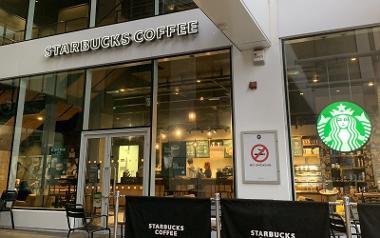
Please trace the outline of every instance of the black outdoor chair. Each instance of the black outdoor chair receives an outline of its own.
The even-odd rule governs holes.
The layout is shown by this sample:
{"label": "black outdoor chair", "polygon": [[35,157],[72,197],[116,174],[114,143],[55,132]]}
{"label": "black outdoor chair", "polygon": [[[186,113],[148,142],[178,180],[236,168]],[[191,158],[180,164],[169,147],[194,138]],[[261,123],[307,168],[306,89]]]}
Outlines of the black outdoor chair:
{"label": "black outdoor chair", "polygon": [[13,209],[13,208],[15,201],[16,203],[17,196],[17,192],[13,190],[7,190],[2,193],[0,200],[0,212],[9,212],[10,214],[12,229],[14,229]]}
{"label": "black outdoor chair", "polygon": [[[339,214],[333,213],[329,215],[330,225],[330,237],[336,238],[347,237],[347,235],[346,224],[344,220]],[[353,237],[359,238],[362,236],[361,235],[358,228],[358,225],[354,220],[351,224],[351,228],[354,228],[355,232],[352,232]]]}
{"label": "black outdoor chair", "polygon": [[[108,215],[92,216],[88,217],[87,215],[86,217],[85,211],[82,204],[67,204],[66,207],[66,213],[68,226],[69,230],[67,236],[68,237],[70,237],[70,234],[76,230],[81,231],[86,231],[88,235],[88,237],[92,238],[94,233],[96,232],[103,231],[108,231],[108,237],[110,238],[111,236],[111,231],[109,227],[108,229]],[[107,223],[105,227],[101,226],[98,225],[94,223],[94,219],[98,218],[102,218],[100,217],[105,217],[106,219],[106,223]],[[75,221],[77,220],[81,220],[82,222],[82,226],[75,227]],[[73,220],[74,224],[72,227],[71,221]]]}
{"label": "black outdoor chair", "polygon": [[330,227],[330,237],[332,237],[337,238],[346,236],[346,226],[345,222],[342,217],[339,214],[333,213],[329,215]]}

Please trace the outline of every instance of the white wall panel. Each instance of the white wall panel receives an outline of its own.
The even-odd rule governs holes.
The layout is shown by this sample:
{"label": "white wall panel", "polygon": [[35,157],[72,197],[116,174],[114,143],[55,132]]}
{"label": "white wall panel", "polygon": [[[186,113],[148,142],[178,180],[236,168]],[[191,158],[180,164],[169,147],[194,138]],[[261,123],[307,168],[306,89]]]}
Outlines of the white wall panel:
{"label": "white wall panel", "polygon": [[[91,66],[136,60],[169,55],[180,54],[185,52],[206,50],[207,49],[224,47],[230,45],[228,40],[218,29],[198,8],[194,10],[187,11],[123,23],[64,34],[33,40],[0,47],[0,79],[25,75],[87,67]],[[127,32],[134,33],[138,30],[151,28],[190,21],[193,20],[199,20],[199,34],[182,37],[177,36],[171,39],[157,40],[153,42],[140,44],[134,43],[126,47],[101,50],[51,58],[44,58],[44,50],[47,46],[89,39],[107,35]]]}
{"label": "white wall panel", "polygon": [[[270,29],[273,33],[271,38],[272,46],[265,50],[265,65],[259,66],[254,66],[253,61],[253,55],[252,51],[239,52],[235,47],[232,55],[233,63],[234,116],[235,126],[235,137],[236,173],[238,198],[289,200],[292,199],[292,189],[291,170],[288,139],[286,106],[281,51],[281,44],[277,36],[277,19],[274,15],[270,25]],[[278,133],[278,143],[280,175],[280,185],[243,184],[241,137],[240,135],[242,131],[254,131],[257,130],[276,130]],[[258,89],[253,91],[248,88],[249,81],[257,81],[258,85]],[[276,3],[272,2],[271,7],[271,11],[276,11]]]}
{"label": "white wall panel", "polygon": [[[15,229],[46,230],[68,230],[67,226],[66,215],[64,211],[58,211],[36,210],[32,210],[14,209],[14,215]],[[0,213],[0,227],[6,227],[10,228],[11,226],[9,214],[8,212]]]}
{"label": "white wall panel", "polygon": [[380,4],[380,0],[271,0],[273,1],[277,1],[279,6],[278,8],[279,36],[284,37],[329,31],[375,24],[380,24],[380,13],[379,15]]}

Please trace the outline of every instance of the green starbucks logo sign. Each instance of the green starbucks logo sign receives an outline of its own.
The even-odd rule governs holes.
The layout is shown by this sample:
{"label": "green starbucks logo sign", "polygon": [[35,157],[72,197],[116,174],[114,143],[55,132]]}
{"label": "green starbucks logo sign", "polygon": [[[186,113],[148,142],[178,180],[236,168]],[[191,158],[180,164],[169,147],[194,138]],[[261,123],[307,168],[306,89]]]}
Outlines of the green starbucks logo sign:
{"label": "green starbucks logo sign", "polygon": [[359,106],[350,102],[341,101],[333,103],[324,108],[320,114],[317,123],[317,128],[319,136],[324,143],[330,148],[337,151],[346,152],[350,152],[358,149],[364,146],[370,137],[372,126],[367,113]]}

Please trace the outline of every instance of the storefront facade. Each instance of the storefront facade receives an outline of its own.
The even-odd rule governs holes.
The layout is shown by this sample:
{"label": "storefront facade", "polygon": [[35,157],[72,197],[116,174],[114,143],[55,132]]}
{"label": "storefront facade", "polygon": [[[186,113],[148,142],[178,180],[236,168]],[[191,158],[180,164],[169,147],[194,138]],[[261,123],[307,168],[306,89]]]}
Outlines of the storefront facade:
{"label": "storefront facade", "polygon": [[[326,24],[310,31],[294,21],[294,17],[302,18],[306,16],[290,14],[296,3],[272,2],[247,6],[271,44],[264,51],[264,64],[254,64],[253,48],[243,50],[226,31],[227,27],[216,25],[206,9],[198,9],[193,1],[146,1],[141,5],[116,0],[114,6],[108,6],[108,1],[84,1],[78,5],[47,5],[42,0],[25,2],[23,8],[16,12],[4,7],[3,11],[10,15],[24,16],[25,21],[4,28],[0,57],[2,128],[1,154],[0,189],[25,189],[26,195],[17,202],[15,213],[16,226],[29,229],[67,229],[63,206],[70,201],[86,204],[90,210],[103,211],[113,205],[110,197],[117,190],[126,195],[212,197],[217,191],[225,198],[247,198],[289,200],[296,199],[317,199],[314,192],[336,188],[343,194],[354,193],[355,180],[371,180],[366,186],[355,186],[356,190],[373,189],[377,182],[375,135],[377,112],[376,70],[364,70],[369,64],[368,57],[376,58],[376,28],[365,28],[363,33],[353,30],[345,32],[346,37],[326,34],[314,37],[317,32],[341,31],[347,28],[359,28],[380,22],[376,17],[368,18],[368,22],[349,22],[344,16],[334,25]],[[370,162],[373,174],[366,171],[354,172],[350,177],[342,172],[339,177],[320,172],[321,178],[316,186],[298,186],[301,182],[310,183],[310,170],[306,166],[320,164],[321,159],[337,153],[328,151],[315,129],[320,110],[337,101],[350,101],[362,107],[371,120],[371,135],[359,147],[363,151],[354,167],[368,167]],[[251,183],[244,180],[244,150],[242,132],[275,131],[278,157],[278,181],[274,183]],[[355,46],[355,38],[364,40],[365,36],[370,45]],[[353,46],[324,52],[329,47],[335,49],[339,42]],[[334,58],[330,54],[340,54],[341,61],[327,67]],[[351,180],[348,186],[337,186],[337,178],[342,185],[345,176]],[[337,168],[338,161],[330,159],[330,171]],[[351,151],[344,150],[338,156],[351,157]],[[318,151],[311,146],[309,151],[307,138],[311,144],[318,144]],[[6,216],[1,215],[1,224],[8,225]],[[44,17],[42,13],[50,8],[52,14]],[[305,158],[310,154],[314,155],[310,163]],[[297,142],[303,145],[297,154]],[[320,43],[327,38],[333,42]],[[316,45],[321,48],[321,52],[315,50]],[[296,37],[307,34],[312,37]],[[336,80],[339,88],[333,85]]]}

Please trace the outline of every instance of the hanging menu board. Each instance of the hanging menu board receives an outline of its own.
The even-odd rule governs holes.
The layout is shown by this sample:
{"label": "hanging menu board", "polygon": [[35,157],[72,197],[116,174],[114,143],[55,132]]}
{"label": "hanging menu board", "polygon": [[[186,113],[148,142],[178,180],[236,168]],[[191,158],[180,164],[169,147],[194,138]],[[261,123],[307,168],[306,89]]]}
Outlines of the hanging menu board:
{"label": "hanging menu board", "polygon": [[164,143],[163,146],[162,154],[163,160],[163,166],[162,175],[167,176],[169,175],[174,176],[185,176],[186,174],[186,142],[171,142],[169,143]]}
{"label": "hanging menu board", "polygon": [[224,149],[224,158],[232,158],[233,156],[233,145],[232,140],[225,140],[223,141]]}
{"label": "hanging menu board", "polygon": [[208,158],[209,156],[209,141],[205,140],[206,141],[197,141],[196,150],[196,157],[199,158]]}
{"label": "hanging menu board", "polygon": [[186,142],[186,154],[187,158],[192,158],[196,157],[196,150],[195,145],[196,147],[197,142]]}

